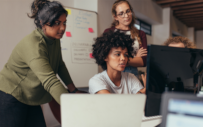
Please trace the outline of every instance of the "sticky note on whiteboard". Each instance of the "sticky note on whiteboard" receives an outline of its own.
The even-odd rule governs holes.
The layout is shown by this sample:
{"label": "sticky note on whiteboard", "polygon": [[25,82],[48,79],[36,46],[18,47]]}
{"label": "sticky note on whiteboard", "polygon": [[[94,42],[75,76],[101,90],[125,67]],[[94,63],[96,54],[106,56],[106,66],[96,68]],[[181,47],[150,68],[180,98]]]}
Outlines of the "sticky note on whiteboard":
{"label": "sticky note on whiteboard", "polygon": [[89,56],[90,58],[94,58],[92,55],[92,53],[90,53]]}
{"label": "sticky note on whiteboard", "polygon": [[94,32],[92,28],[88,28],[89,32],[92,33]]}
{"label": "sticky note on whiteboard", "polygon": [[66,36],[69,37],[71,37],[71,32],[66,32]]}
{"label": "sticky note on whiteboard", "polygon": [[68,13],[68,15],[71,15],[71,9],[66,9],[66,10]]}

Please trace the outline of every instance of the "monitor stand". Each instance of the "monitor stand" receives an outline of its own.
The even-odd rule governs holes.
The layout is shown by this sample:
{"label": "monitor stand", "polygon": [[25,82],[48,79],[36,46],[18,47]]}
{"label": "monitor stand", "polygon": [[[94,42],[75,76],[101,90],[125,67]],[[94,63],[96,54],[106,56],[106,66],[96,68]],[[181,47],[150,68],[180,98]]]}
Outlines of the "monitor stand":
{"label": "monitor stand", "polygon": [[197,93],[199,94],[203,93],[201,92],[202,82],[202,75],[201,73],[198,77],[198,84],[197,88],[198,86],[197,91],[198,89]]}

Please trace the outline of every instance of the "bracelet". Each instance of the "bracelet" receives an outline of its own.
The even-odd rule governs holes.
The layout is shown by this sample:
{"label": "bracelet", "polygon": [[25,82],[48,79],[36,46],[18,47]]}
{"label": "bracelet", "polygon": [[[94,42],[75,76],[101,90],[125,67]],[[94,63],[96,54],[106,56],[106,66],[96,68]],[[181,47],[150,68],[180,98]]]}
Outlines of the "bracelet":
{"label": "bracelet", "polygon": [[78,90],[76,87],[72,92],[68,90],[69,93],[76,93]]}

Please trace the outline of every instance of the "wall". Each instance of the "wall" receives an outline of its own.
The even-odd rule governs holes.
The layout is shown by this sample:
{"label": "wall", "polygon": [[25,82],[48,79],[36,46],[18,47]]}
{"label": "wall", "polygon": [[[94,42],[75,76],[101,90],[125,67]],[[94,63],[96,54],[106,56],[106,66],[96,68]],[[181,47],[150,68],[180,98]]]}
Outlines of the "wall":
{"label": "wall", "polygon": [[[56,0],[58,1],[64,6],[70,7],[74,7],[74,0]],[[54,0],[50,0],[52,1]]]}
{"label": "wall", "polygon": [[153,1],[151,0],[129,0],[129,1],[132,6],[134,10],[134,12],[137,18],[138,18],[152,25],[152,35],[147,35],[147,43],[149,44],[147,45],[155,43],[153,42],[154,40],[152,39],[156,36],[155,35],[153,32],[154,28],[153,25],[161,24],[163,19],[162,20],[163,16],[163,12],[162,8]]}
{"label": "wall", "polygon": [[98,0],[98,34],[101,35],[104,31],[105,29],[110,27],[113,20],[111,13],[111,9],[114,2],[113,0]]}
{"label": "wall", "polygon": [[196,45],[198,49],[203,49],[203,30],[199,31],[196,31],[196,34],[195,39],[196,37],[195,41],[196,39]]}
{"label": "wall", "polygon": [[97,12],[97,10],[98,0],[74,0],[74,7],[77,8],[81,9],[88,10],[92,11]]}
{"label": "wall", "polygon": [[157,25],[153,25],[152,27],[153,27],[152,31],[153,37],[153,42],[152,42],[153,44],[162,45],[166,40],[167,39],[171,36],[171,27],[170,29],[171,25],[171,9],[169,8],[164,8],[163,11],[162,23]]}
{"label": "wall", "polygon": [[0,36],[1,34],[0,41],[0,45],[1,43],[0,50],[0,59],[1,57],[0,64],[0,69],[1,71],[3,67],[7,61],[13,49],[18,42],[25,36],[32,32],[35,28],[34,24],[32,19],[28,18],[27,13],[30,13],[30,8],[32,0],[8,0],[10,1],[5,0],[1,0],[0,7],[1,22],[0,25]]}
{"label": "wall", "polygon": [[171,24],[172,22],[171,27],[172,32],[182,36],[187,37],[188,35],[188,29],[186,25],[184,24],[179,20],[173,16],[172,17]]}
{"label": "wall", "polygon": [[188,29],[188,33],[187,37],[193,42],[196,43],[195,40],[195,31],[194,27],[189,27]]}
{"label": "wall", "polygon": [[138,18],[151,24],[158,24],[162,22],[162,8],[153,1],[151,0],[128,0],[133,7],[136,17],[138,17]]}

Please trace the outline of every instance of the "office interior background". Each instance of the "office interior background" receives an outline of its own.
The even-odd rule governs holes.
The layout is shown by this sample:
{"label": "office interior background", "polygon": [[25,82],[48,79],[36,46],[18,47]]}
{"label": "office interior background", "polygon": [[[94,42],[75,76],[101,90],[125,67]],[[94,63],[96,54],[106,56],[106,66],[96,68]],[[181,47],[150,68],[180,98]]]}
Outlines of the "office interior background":
{"label": "office interior background", "polygon": [[[137,18],[137,22],[136,26],[147,33],[147,41],[148,45],[151,44],[161,45],[170,37],[177,36],[181,36],[186,37],[193,41],[198,49],[203,49],[203,0],[128,0],[131,4],[134,10],[134,12]],[[27,13],[31,13],[30,7],[33,0],[0,0],[0,15],[1,19],[0,28],[0,45],[0,71],[7,61],[13,49],[20,40],[26,35],[32,32],[35,28],[33,20],[27,17]],[[112,20],[111,8],[115,0],[56,0],[62,3],[66,7],[70,7],[74,8],[87,10],[96,12],[98,16],[97,26],[98,30],[98,36],[102,34],[105,29],[110,27]],[[48,106],[46,105],[42,106],[47,126],[50,127],[56,127],[60,125],[55,119],[52,114]],[[102,72],[101,68],[98,68],[99,72]],[[145,70],[145,68],[140,68],[141,70]]]}

